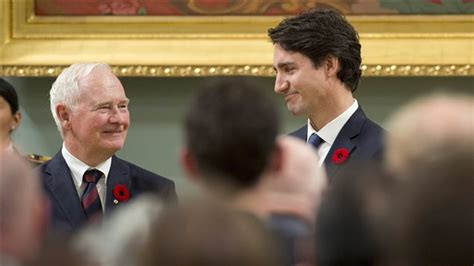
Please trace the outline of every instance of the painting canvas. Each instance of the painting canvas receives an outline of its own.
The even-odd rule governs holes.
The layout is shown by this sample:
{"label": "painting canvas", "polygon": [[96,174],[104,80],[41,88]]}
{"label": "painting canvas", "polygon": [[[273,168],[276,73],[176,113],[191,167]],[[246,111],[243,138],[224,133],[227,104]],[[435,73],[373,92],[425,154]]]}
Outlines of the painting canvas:
{"label": "painting canvas", "polygon": [[99,61],[111,64],[120,76],[183,76],[238,75],[270,76],[274,74],[272,67],[272,45],[266,34],[267,30],[275,25],[286,16],[296,14],[308,8],[331,8],[343,13],[359,33],[362,46],[363,63],[362,69],[365,76],[405,76],[474,75],[474,39],[473,0],[149,0],[1,0],[0,5],[1,36],[0,51],[0,75],[39,76],[55,76],[67,65],[76,62]]}
{"label": "painting canvas", "polygon": [[421,0],[417,1],[409,0],[291,0],[173,0],[35,0],[35,11],[37,15],[45,15],[49,16],[60,15],[72,16],[111,15],[125,15],[129,16],[140,15],[163,16],[220,16],[224,15],[239,16],[272,16],[296,14],[308,8],[333,8],[346,15],[378,15],[401,14],[451,14],[474,13],[474,0]]}

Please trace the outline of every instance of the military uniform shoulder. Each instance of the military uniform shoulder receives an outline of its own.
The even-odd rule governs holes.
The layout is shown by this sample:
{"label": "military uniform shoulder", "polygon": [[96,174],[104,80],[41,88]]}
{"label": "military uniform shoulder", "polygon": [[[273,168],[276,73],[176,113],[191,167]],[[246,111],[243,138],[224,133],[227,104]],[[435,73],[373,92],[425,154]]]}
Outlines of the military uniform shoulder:
{"label": "military uniform shoulder", "polygon": [[35,154],[28,154],[25,156],[28,161],[33,164],[37,166],[42,164],[50,160],[51,158],[51,157]]}

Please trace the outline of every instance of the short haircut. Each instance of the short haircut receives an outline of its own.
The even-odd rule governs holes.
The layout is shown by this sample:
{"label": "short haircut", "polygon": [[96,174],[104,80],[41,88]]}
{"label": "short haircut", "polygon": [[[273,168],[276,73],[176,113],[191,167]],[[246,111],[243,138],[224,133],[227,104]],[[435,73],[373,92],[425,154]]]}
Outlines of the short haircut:
{"label": "short haircut", "polygon": [[278,44],[285,50],[300,53],[309,58],[312,62],[315,68],[319,67],[323,61],[330,56],[334,56],[338,59],[340,66],[337,76],[353,93],[356,90],[361,76],[361,48],[358,35],[356,31],[348,21],[340,14],[335,11],[327,9],[313,9],[304,12],[296,16],[286,18],[276,27],[268,30],[268,34],[274,44]]}
{"label": "short haircut", "polygon": [[279,128],[279,115],[275,103],[264,94],[262,89],[242,78],[221,78],[205,86],[199,94],[191,104],[185,118],[185,126],[186,144],[190,152],[197,162],[197,168],[207,181],[216,182],[216,184],[229,185],[238,189],[253,186],[265,168],[276,145],[276,139]]}
{"label": "short haircut", "polygon": [[110,68],[107,64],[99,63],[77,63],[79,64],[74,64],[63,70],[54,82],[50,91],[50,106],[53,117],[60,133],[62,136],[62,130],[60,122],[55,109],[58,104],[64,104],[67,108],[73,109],[76,105],[81,92],[78,83],[80,79],[90,74],[95,67],[100,66],[110,69]]}
{"label": "short haircut", "polygon": [[2,78],[0,78],[0,96],[6,100],[10,107],[11,113],[13,115],[17,113],[19,109],[19,103],[17,94],[13,86],[5,80]]}

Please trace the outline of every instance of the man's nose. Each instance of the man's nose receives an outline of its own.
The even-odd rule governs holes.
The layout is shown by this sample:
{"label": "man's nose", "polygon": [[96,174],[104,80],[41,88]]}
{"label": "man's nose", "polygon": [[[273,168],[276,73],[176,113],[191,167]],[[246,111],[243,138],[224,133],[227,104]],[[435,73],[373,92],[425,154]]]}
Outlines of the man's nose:
{"label": "man's nose", "polygon": [[277,74],[276,80],[275,81],[274,92],[278,94],[283,94],[287,89],[288,91],[289,85],[288,81],[284,80],[282,77]]}
{"label": "man's nose", "polygon": [[121,110],[120,108],[116,107],[112,109],[109,118],[109,122],[112,123],[126,123],[128,118],[128,110]]}

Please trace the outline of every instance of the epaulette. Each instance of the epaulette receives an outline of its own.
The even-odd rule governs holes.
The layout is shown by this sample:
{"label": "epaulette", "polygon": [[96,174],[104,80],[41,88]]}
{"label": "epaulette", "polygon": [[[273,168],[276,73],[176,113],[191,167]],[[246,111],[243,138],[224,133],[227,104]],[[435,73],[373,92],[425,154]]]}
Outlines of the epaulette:
{"label": "epaulette", "polygon": [[28,154],[27,156],[26,154],[26,159],[31,162],[40,165],[38,164],[42,164],[50,160],[51,158],[52,157],[45,156],[34,154]]}

